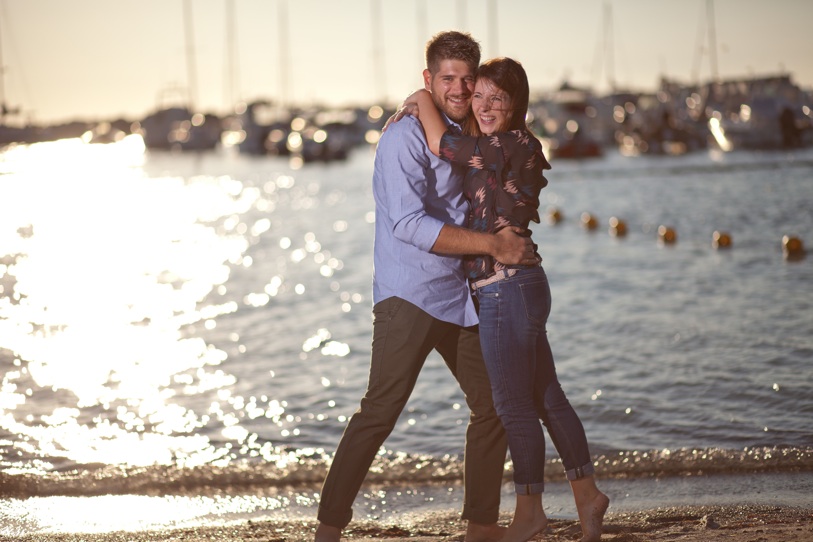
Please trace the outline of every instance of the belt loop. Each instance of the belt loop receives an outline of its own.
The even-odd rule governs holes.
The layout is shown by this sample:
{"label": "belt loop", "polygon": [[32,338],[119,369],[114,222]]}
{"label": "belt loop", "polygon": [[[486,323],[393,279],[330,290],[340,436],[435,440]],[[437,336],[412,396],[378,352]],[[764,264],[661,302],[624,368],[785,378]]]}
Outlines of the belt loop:
{"label": "belt loop", "polygon": [[485,286],[511,277],[517,273],[518,269],[511,268],[505,269],[505,268],[498,271],[493,275],[485,279],[477,281],[471,283],[471,288],[474,290]]}

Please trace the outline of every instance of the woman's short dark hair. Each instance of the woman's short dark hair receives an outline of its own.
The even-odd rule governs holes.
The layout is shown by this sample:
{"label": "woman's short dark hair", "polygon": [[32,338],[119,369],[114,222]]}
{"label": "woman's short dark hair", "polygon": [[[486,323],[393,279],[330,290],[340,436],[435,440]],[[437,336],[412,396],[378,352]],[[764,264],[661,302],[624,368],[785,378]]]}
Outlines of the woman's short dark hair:
{"label": "woman's short dark hair", "polygon": [[445,31],[434,35],[427,43],[425,53],[427,69],[433,74],[437,73],[443,60],[459,60],[468,64],[472,71],[476,70],[480,60],[480,44],[468,33],[453,31]]}
{"label": "woman's short dark hair", "polygon": [[[506,57],[501,57],[486,61],[478,69],[476,73],[476,79],[486,78],[509,95],[510,101],[510,116],[507,130],[525,129],[527,112],[529,104],[529,84],[525,70],[519,62]],[[476,121],[474,125],[468,124],[465,131],[469,133],[476,128]],[[478,128],[472,133],[480,133]]]}

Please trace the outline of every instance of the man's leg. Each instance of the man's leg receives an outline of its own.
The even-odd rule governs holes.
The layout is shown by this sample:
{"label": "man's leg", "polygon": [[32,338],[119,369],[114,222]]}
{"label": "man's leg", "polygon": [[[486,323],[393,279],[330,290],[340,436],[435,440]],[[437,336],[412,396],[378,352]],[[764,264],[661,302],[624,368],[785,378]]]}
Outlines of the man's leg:
{"label": "man's leg", "polygon": [[437,348],[458,381],[465,395],[470,412],[470,420],[467,428],[464,464],[464,503],[462,518],[480,525],[489,525],[497,522],[499,515],[500,497],[507,446],[504,430],[493,406],[491,386],[482,356],[477,326],[469,328],[459,328],[457,332],[444,338]]}
{"label": "man's leg", "polygon": [[318,514],[319,521],[342,530],[352,519],[352,505],[375,456],[394,426],[413,389],[421,369],[429,353],[451,325],[435,319],[407,301],[396,298],[390,298],[375,305],[371,363],[367,390],[358,409],[349,422],[340,441],[322,489]]}

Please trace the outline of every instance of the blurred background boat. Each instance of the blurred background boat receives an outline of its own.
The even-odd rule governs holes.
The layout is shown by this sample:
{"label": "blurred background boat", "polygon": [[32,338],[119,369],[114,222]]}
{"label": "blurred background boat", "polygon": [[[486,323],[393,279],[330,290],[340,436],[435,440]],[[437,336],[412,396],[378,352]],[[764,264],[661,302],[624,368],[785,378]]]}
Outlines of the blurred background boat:
{"label": "blurred background boat", "polygon": [[599,114],[597,100],[589,89],[578,88],[565,81],[557,90],[536,100],[529,108],[531,129],[539,135],[548,152],[550,158],[587,158],[602,156],[605,123]]}
{"label": "blurred background boat", "polygon": [[811,97],[794,83],[789,75],[749,78],[707,83],[702,89],[703,117],[707,118],[709,130],[716,144],[723,150],[796,148],[810,145],[813,140],[811,129]]}

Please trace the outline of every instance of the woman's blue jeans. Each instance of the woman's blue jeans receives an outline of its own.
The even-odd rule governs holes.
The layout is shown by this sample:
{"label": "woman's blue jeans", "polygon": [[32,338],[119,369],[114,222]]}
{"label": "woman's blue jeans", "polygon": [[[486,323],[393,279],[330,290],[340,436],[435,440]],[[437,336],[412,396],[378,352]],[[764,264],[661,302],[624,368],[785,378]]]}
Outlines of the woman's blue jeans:
{"label": "woman's blue jeans", "polygon": [[526,495],[542,493],[544,489],[545,441],[540,419],[546,428],[562,461],[568,480],[576,480],[594,473],[583,425],[564,394],[557,377],[552,354],[546,332],[546,324],[551,308],[550,288],[543,267],[519,270],[515,275],[476,289],[476,295],[479,302],[480,340],[492,388],[495,407],[505,429],[514,470],[515,492]]}

